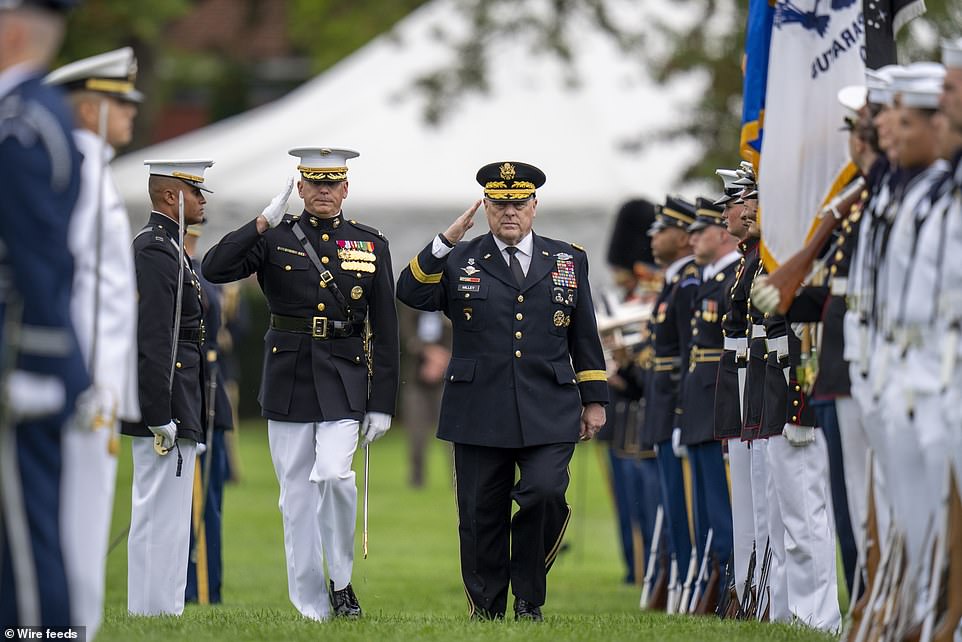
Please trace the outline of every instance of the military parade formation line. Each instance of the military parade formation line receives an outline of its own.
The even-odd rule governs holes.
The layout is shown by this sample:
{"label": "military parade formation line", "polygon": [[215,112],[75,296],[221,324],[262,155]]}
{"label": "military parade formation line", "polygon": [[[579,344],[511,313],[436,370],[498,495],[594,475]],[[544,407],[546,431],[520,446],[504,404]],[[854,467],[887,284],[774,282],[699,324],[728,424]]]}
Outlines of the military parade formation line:
{"label": "military parade formation line", "polygon": [[[721,278],[725,281],[719,310],[704,299],[717,268],[698,268],[686,249],[686,226],[697,254],[704,245],[696,214],[708,214],[707,200],[694,204],[669,196],[650,231],[655,260],[665,271],[648,319],[639,326],[631,290],[645,284],[631,280],[620,311],[616,304],[598,322],[609,344],[612,387],[634,402],[615,406],[612,423],[623,426],[625,412],[646,415],[624,441],[643,445],[634,449],[639,462],[648,450],[658,459],[662,501],[640,511],[651,515],[657,509],[659,526],[651,534],[644,523],[648,557],[642,604],[671,612],[706,612],[705,605],[691,602],[718,586],[704,567],[726,567],[720,598],[713,603],[720,616],[796,621],[829,631],[839,631],[835,541],[840,540],[852,608],[843,634],[850,639],[951,639],[962,635],[962,505],[959,500],[961,416],[959,415],[960,238],[962,203],[962,39],[942,43],[942,64],[918,63],[867,71],[865,85],[844,88],[838,99],[849,110],[844,125],[851,158],[861,174],[821,212],[819,229],[807,247],[769,276],[760,258],[756,183],[751,163],[743,162],[737,169],[718,169],[726,195],[714,203],[725,207],[718,220],[739,243],[738,267]],[[715,439],[726,441],[730,485],[718,473],[705,473],[703,457],[692,452],[700,428],[713,425]],[[728,508],[725,492],[707,508],[698,493],[705,493],[701,476],[730,491],[731,521],[711,520],[708,510]],[[692,398],[704,378],[697,376],[702,361],[712,363],[718,377]],[[613,237],[608,259],[621,270],[630,265]],[[714,398],[714,417],[690,422]],[[805,265],[805,279],[794,279],[789,268]]]}
{"label": "military parade formation line", "polygon": [[[527,162],[497,161],[477,171],[483,195],[409,262],[395,284],[387,239],[377,230],[344,216],[350,149],[294,148],[297,173],[258,216],[214,244],[197,267],[190,238],[204,220],[207,160],[146,160],[151,214],[133,240],[108,164],[117,147],[128,144],[137,107],[136,64],[130,48],[102,54],[42,74],[58,47],[70,1],[21,2],[5,7],[0,32],[0,102],[5,117],[0,162],[11,179],[4,206],[31,213],[8,221],[2,239],[5,405],[0,430],[3,523],[0,616],[5,625],[84,625],[93,638],[102,620],[105,565],[119,431],[131,437],[134,481],[128,544],[128,611],[137,615],[180,615],[186,600],[220,601],[219,519],[224,473],[223,431],[233,425],[217,361],[218,285],[256,274],[270,310],[260,395],[280,497],[291,603],[307,619],[362,616],[351,582],[358,500],[352,457],[390,429],[398,391],[399,339],[395,299],[451,319],[452,342],[441,404],[438,437],[453,444],[462,577],[472,619],[502,619],[511,591],[515,619],[541,621],[548,576],[570,519],[567,468],[577,442],[592,439],[607,422],[620,436],[610,459],[626,541],[637,524],[649,555],[625,541],[628,579],[644,572],[643,608],[799,623],[832,632],[841,628],[836,575],[836,529],[841,536],[846,580],[853,602],[846,635],[856,640],[902,637],[943,640],[962,634],[961,376],[962,278],[962,40],[944,42],[941,61],[867,71],[865,85],[843,90],[849,151],[862,176],[824,208],[821,229],[839,228],[803,284],[762,264],[755,169],[748,163],[717,171],[725,193],[717,199],[669,197],[631,231],[646,234],[660,274],[612,247],[608,259],[630,273],[598,324],[583,248],[533,232],[544,172]],[[645,314],[619,322],[620,307],[641,283],[651,289]],[[482,202],[490,232],[466,240]],[[305,206],[298,216],[285,212],[294,183]],[[623,342],[628,328],[638,330],[635,344]],[[855,534],[841,535],[846,518]]]}

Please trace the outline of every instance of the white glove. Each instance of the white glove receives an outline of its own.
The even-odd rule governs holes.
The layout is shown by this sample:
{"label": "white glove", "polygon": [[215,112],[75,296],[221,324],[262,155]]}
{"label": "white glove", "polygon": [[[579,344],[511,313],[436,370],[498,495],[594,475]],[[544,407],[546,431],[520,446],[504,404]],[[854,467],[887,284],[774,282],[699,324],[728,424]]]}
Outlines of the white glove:
{"label": "white glove", "polygon": [[783,429],[783,435],[790,444],[795,447],[802,447],[815,442],[815,428],[786,423]]}
{"label": "white glove", "polygon": [[365,447],[382,436],[387,432],[390,427],[392,416],[386,413],[372,411],[365,414],[360,427],[360,432],[363,439],[362,444]]}
{"label": "white glove", "polygon": [[751,302],[756,308],[764,313],[770,313],[775,311],[780,303],[780,293],[777,287],[770,284],[767,276],[761,275],[754,280],[751,290]]}
{"label": "white glove", "polygon": [[173,448],[175,443],[177,430],[175,423],[171,420],[169,423],[163,426],[148,426],[149,430],[156,436],[161,437],[162,440],[161,447],[167,450]]}
{"label": "white glove", "polygon": [[671,440],[672,448],[674,455],[678,458],[687,458],[688,454],[686,446],[681,444],[681,428],[677,427],[672,430]]}
{"label": "white glove", "polygon": [[110,390],[101,386],[94,386],[81,393],[78,397],[75,410],[69,425],[75,430],[90,431],[102,428],[112,428],[117,418],[118,404],[114,401],[114,396]]}
{"label": "white glove", "polygon": [[273,229],[280,223],[284,216],[288,199],[292,191],[295,180],[295,176],[291,176],[288,180],[284,188],[264,209],[261,214],[267,221],[269,226]]}
{"label": "white glove", "polygon": [[63,382],[56,377],[49,375],[43,375],[22,370],[13,370],[7,377],[5,395],[11,412],[17,419],[32,419],[54,414],[60,411],[66,403],[66,396]]}
{"label": "white glove", "polygon": [[204,454],[208,449],[206,444],[201,442],[196,442],[196,456],[200,456]]}

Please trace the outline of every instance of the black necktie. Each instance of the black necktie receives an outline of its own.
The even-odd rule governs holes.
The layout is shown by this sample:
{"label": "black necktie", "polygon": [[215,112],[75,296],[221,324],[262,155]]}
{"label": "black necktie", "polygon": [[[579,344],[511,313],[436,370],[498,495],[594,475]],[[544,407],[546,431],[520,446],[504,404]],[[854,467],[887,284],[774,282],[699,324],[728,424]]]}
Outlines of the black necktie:
{"label": "black necktie", "polygon": [[509,254],[509,266],[519,288],[521,287],[525,279],[525,275],[519,260],[517,256],[518,248],[513,246],[505,247],[505,251]]}

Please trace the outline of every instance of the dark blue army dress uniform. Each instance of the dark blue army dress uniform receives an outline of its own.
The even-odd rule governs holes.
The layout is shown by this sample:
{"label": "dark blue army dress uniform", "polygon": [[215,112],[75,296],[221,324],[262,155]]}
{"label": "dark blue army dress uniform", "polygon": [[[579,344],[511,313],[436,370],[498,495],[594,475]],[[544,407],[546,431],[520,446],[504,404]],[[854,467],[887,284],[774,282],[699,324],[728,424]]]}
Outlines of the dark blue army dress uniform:
{"label": "dark blue army dress uniform", "polygon": [[[737,258],[724,265],[716,263],[701,269],[713,268],[714,272],[701,281],[694,299],[688,371],[684,378],[681,396],[681,443],[686,446],[691,470],[695,546],[700,564],[705,554],[708,530],[712,529],[711,560],[707,568],[706,585],[701,587],[701,595],[707,599],[701,612],[713,612],[722,570],[732,554],[732,513],[721,442],[714,438],[714,400],[724,342],[721,321],[739,263]],[[700,197],[697,202],[698,217],[689,230],[693,232],[711,225],[725,227],[723,209]],[[717,257],[718,262],[726,257]]]}
{"label": "dark blue army dress uniform", "polygon": [[[3,224],[0,228],[0,317],[3,323],[2,384],[7,385],[13,372],[42,378],[65,392],[62,401],[44,409],[43,416],[17,421],[6,407],[0,429],[0,467],[4,472],[0,518],[0,625],[69,625],[70,609],[60,539],[61,432],[79,394],[90,384],[69,315],[74,264],[67,240],[69,219],[79,192],[81,159],[71,136],[72,121],[60,92],[42,84],[43,73],[19,69],[0,72],[0,171],[5,179],[1,195]],[[50,7],[72,3],[49,3]]]}
{"label": "dark blue army dress uniform", "polygon": [[[491,233],[457,244],[439,259],[428,244],[399,275],[398,299],[417,310],[441,310],[453,323],[453,347],[441,406],[438,437],[454,443],[462,577],[473,617],[501,617],[505,613],[509,581],[516,599],[537,607],[545,603],[547,573],[557,554],[571,513],[564,496],[569,481],[567,467],[579,437],[582,405],[608,402],[605,366],[589,287],[587,257],[579,247],[532,233],[531,263],[519,285]],[[515,162],[508,175],[529,185],[516,200],[527,200],[544,181],[544,175],[534,167]],[[498,197],[486,184],[499,182],[487,174],[499,164],[484,167],[477,175],[489,198]],[[511,518],[512,499],[520,505]],[[520,468],[520,480],[515,484],[515,467]]]}
{"label": "dark blue army dress uniform", "polygon": [[[394,413],[399,365],[398,338],[391,259],[387,240],[375,229],[344,217],[320,218],[306,212],[299,216],[286,216],[278,226],[258,235],[255,220],[228,234],[204,256],[203,273],[214,284],[235,281],[256,273],[271,312],[271,325],[265,337],[264,365],[259,398],[264,418],[290,422],[313,422],[346,419],[360,420],[366,411]],[[373,376],[368,394],[368,369],[363,346],[363,323],[368,313],[373,331]],[[293,231],[296,225],[316,250],[326,270],[322,279]],[[349,259],[348,252],[357,252],[364,260]],[[328,286],[332,278],[338,289]]]}
{"label": "dark blue army dress uniform", "polygon": [[[189,602],[217,604],[222,602],[221,590],[223,574],[222,539],[222,516],[224,487],[228,476],[228,457],[225,431],[233,430],[233,415],[219,358],[218,336],[221,327],[222,295],[220,288],[206,280],[195,265],[195,270],[204,295],[205,341],[203,347],[207,366],[204,391],[207,410],[204,420],[208,433],[207,450],[197,459],[201,489],[195,480],[194,504],[192,512],[191,549],[193,554],[189,562],[185,599]],[[206,497],[201,501],[204,483],[206,486]],[[196,541],[201,532],[204,536],[200,542]],[[203,515],[198,518],[202,505]]]}
{"label": "dark blue army dress uniform", "polygon": [[[691,554],[691,539],[681,460],[674,454],[671,441],[673,429],[680,426],[681,410],[679,403],[683,373],[687,370],[691,332],[692,304],[701,281],[700,271],[692,256],[677,261],[666,270],[664,286],[655,303],[651,326],[654,353],[652,370],[645,393],[647,401],[642,440],[655,446],[659,468],[666,528],[679,575],[683,581],[688,570]],[[678,198],[669,197],[657,216],[655,227],[675,226],[684,229],[694,221],[695,211],[693,205]]]}

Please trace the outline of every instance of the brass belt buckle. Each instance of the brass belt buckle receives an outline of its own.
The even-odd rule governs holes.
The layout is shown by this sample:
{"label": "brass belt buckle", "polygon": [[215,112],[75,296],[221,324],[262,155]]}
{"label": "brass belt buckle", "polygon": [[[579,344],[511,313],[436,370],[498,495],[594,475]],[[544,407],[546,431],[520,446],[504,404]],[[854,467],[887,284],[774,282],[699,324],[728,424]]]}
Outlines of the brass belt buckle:
{"label": "brass belt buckle", "polygon": [[328,335],[328,318],[316,316],[312,318],[311,334],[312,338],[319,339],[326,339]]}

